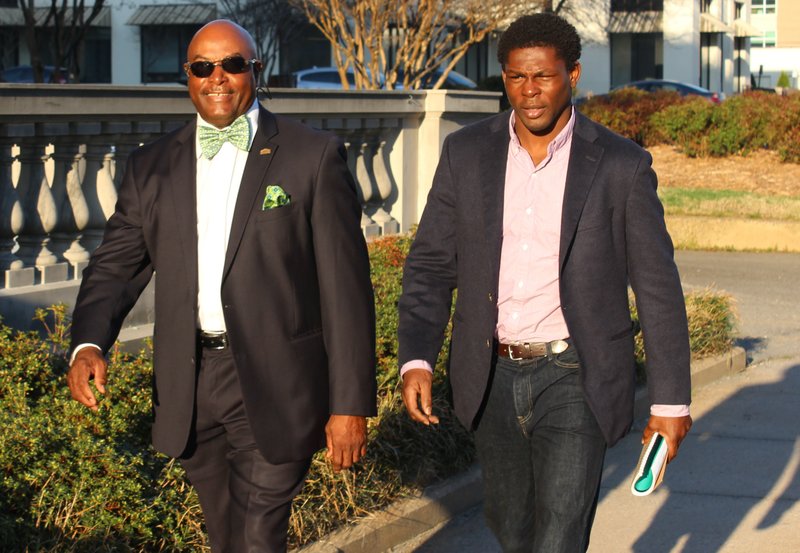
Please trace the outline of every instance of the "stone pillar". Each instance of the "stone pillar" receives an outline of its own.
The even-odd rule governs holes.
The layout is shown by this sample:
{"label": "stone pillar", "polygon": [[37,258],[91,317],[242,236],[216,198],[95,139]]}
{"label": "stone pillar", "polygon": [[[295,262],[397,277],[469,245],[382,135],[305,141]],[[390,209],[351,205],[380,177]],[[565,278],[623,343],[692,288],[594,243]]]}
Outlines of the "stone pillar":
{"label": "stone pillar", "polygon": [[51,187],[58,214],[56,226],[51,234],[51,248],[55,255],[69,263],[72,268],[72,278],[80,278],[82,270],[89,261],[89,253],[80,243],[81,234],[90,220],[88,206],[81,187],[85,174],[84,146],[67,138],[57,141],[52,157],[55,164],[53,182]]}

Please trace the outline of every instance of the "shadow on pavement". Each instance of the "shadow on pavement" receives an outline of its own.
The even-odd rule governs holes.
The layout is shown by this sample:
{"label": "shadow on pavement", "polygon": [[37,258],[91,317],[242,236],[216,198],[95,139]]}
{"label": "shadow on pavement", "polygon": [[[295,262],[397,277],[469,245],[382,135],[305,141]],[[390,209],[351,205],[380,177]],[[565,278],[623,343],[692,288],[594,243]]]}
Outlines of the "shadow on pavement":
{"label": "shadow on pavement", "polygon": [[[797,400],[800,387],[800,364],[787,368],[782,381],[743,388],[696,421],[689,438],[683,444],[680,469],[673,472],[665,483],[670,495],[646,530],[635,542],[633,551],[637,553],[672,550],[682,542],[682,553],[711,553],[719,551],[752,509],[770,495],[771,507],[758,524],[758,528],[767,528],[776,524],[800,499],[800,461],[795,446],[800,430],[800,404]],[[779,493],[772,492],[775,487],[781,487]]]}
{"label": "shadow on pavement", "polygon": [[754,354],[762,352],[766,350],[768,345],[768,341],[766,338],[756,337],[751,337],[742,337],[738,338],[734,341],[734,345],[744,348],[746,352],[746,364],[749,365],[753,362]]}

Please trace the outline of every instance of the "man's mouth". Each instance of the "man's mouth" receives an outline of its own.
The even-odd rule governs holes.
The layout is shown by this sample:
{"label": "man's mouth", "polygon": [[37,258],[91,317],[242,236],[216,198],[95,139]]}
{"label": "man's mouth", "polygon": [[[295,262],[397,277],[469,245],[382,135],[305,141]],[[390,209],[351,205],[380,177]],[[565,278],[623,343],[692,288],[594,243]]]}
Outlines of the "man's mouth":
{"label": "man's mouth", "polygon": [[536,117],[541,116],[544,112],[546,108],[545,106],[525,106],[520,109],[522,110],[526,116],[531,117]]}

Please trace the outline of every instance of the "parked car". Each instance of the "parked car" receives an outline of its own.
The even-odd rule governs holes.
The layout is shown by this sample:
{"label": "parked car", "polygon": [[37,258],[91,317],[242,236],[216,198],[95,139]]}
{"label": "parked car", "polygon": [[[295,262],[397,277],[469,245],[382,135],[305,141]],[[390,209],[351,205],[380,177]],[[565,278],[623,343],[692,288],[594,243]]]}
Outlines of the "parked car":
{"label": "parked car", "polygon": [[633,82],[612,88],[612,91],[627,87],[631,87],[650,92],[654,92],[662,90],[676,92],[682,96],[691,95],[696,95],[706,98],[715,103],[720,103],[724,98],[724,94],[711,91],[705,88],[695,85],[669,80],[664,80],[648,79]]}
{"label": "parked car", "polygon": [[[313,67],[292,73],[294,86],[298,88],[311,89],[341,89],[342,87],[338,71],[335,67]],[[448,89],[467,90],[477,88],[477,84],[463,75],[452,70],[446,78],[443,88]],[[437,70],[423,80],[422,88],[432,88],[442,74],[442,70]],[[354,71],[350,67],[347,72],[347,79],[352,88],[355,84]],[[394,89],[402,89],[403,72],[399,71]],[[384,83],[385,79],[382,75],[379,82]]]}
{"label": "parked car", "polygon": [[[306,89],[342,89],[342,85],[339,73],[336,67],[313,67],[292,73],[292,78],[295,88]],[[352,68],[348,68],[346,76],[351,88],[355,88],[355,76]],[[381,83],[383,82],[383,78],[381,78]]]}
{"label": "parked car", "polygon": [[[476,89],[478,85],[473,81],[462,74],[455,71],[450,71],[445,79],[442,89],[457,90],[472,90]],[[431,89],[441,77],[443,70],[437,69],[423,79],[421,89]],[[402,88],[402,83],[404,75],[402,70],[398,71],[396,88]]]}
{"label": "parked car", "polygon": [[[15,83],[34,83],[34,74],[33,67],[29,65],[20,65],[0,71],[0,82]],[[55,66],[45,65],[43,68],[43,83],[49,83],[64,84],[71,81],[69,71],[65,68],[61,68],[58,79],[54,81],[54,76]]]}

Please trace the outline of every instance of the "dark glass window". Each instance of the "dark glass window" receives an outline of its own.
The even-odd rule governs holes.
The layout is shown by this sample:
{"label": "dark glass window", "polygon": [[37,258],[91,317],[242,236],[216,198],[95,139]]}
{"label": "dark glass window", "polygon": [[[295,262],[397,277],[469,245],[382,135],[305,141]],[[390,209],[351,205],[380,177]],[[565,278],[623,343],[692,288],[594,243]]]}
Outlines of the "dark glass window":
{"label": "dark glass window", "polygon": [[611,12],[630,12],[653,11],[663,11],[663,0],[611,0]]}
{"label": "dark glass window", "polygon": [[186,60],[186,52],[190,41],[201,25],[155,25],[141,27],[141,77],[142,83],[153,83],[186,82],[187,78],[183,70],[183,65]]}

